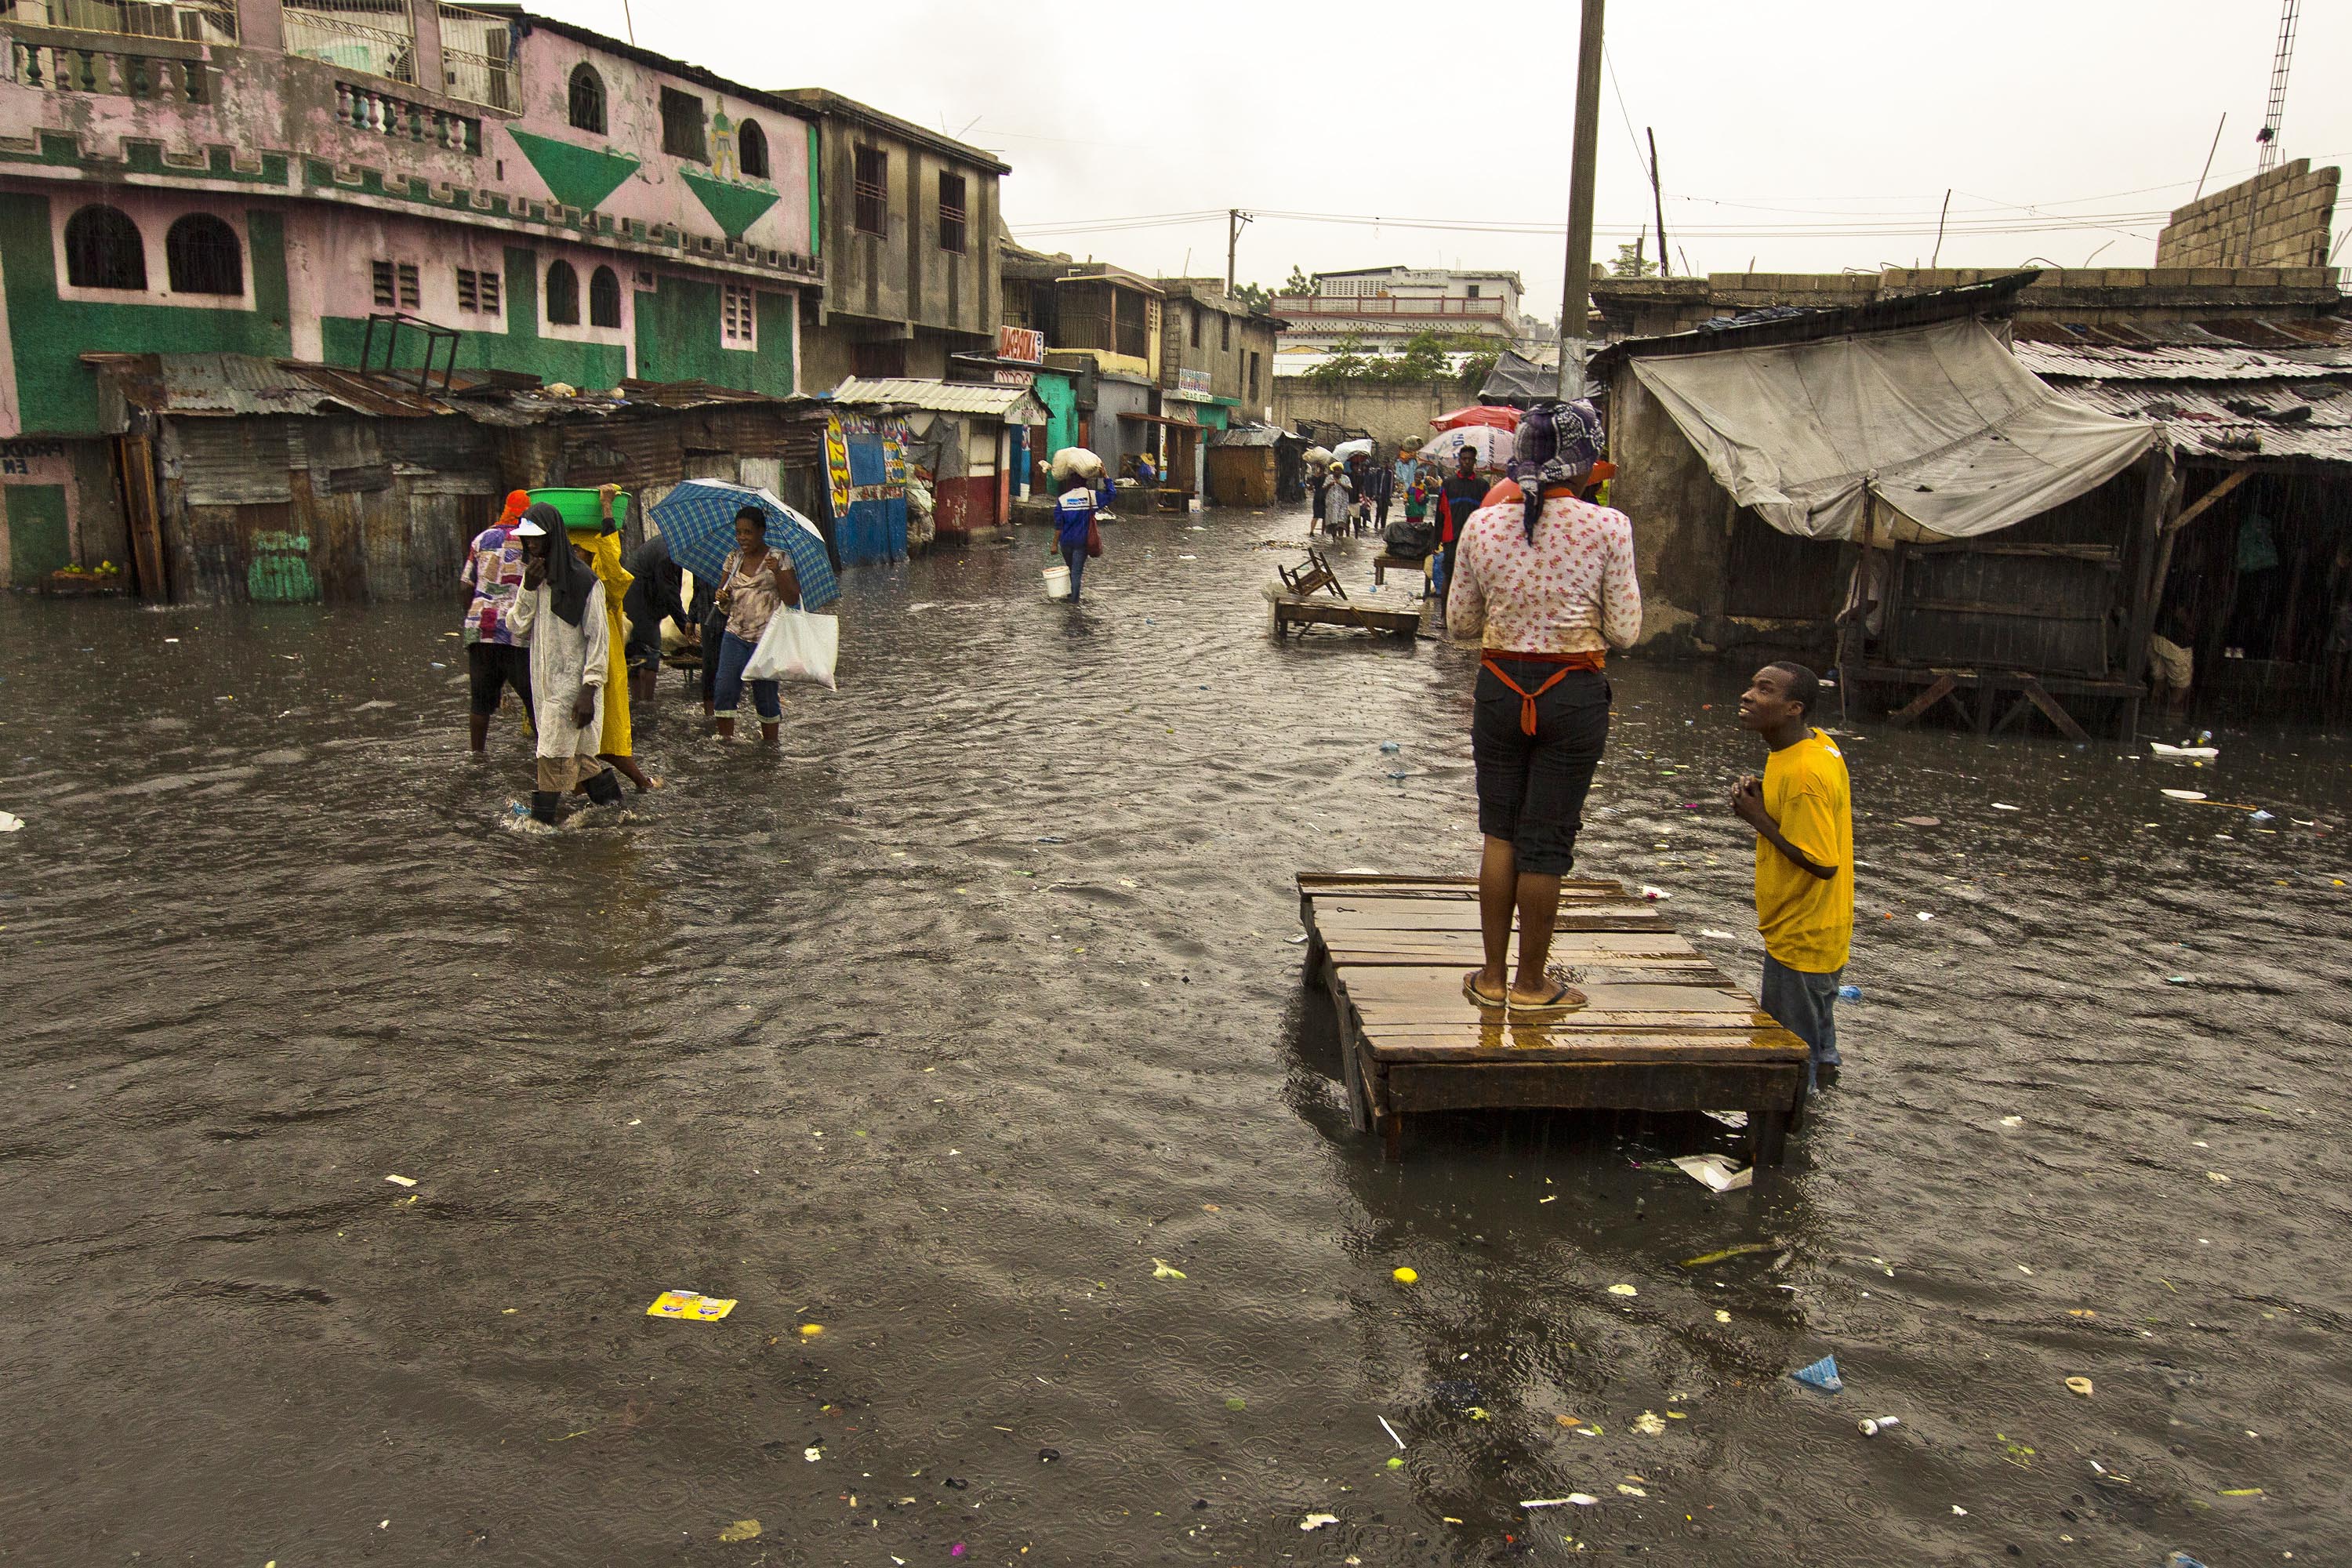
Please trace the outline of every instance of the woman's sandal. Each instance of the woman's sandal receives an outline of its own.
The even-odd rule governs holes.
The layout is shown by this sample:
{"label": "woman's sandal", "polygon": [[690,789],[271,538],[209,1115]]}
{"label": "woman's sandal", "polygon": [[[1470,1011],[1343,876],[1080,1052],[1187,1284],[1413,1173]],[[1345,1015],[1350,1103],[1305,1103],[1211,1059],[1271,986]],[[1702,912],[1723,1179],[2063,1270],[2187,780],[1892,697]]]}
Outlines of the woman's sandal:
{"label": "woman's sandal", "polygon": [[1514,1000],[1507,1001],[1508,1011],[1515,1016],[1560,1016],[1580,1009],[1588,1004],[1588,996],[1580,990],[1564,983],[1558,984],[1549,999],[1539,1003],[1523,1003]]}
{"label": "woman's sandal", "polygon": [[1477,971],[1464,975],[1463,991],[1466,999],[1478,1008],[1497,1011],[1507,1010],[1507,988],[1502,995],[1490,996],[1477,990]]}

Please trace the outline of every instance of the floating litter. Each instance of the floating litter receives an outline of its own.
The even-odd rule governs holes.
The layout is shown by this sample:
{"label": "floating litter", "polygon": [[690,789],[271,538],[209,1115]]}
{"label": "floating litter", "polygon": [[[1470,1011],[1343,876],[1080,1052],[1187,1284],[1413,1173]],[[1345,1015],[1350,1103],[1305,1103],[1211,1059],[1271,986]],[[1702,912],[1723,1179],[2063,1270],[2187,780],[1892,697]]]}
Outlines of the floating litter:
{"label": "floating litter", "polygon": [[1717,1194],[1746,1188],[1752,1184],[1753,1169],[1739,1164],[1721,1152],[1676,1157],[1671,1163]]}
{"label": "floating litter", "polygon": [[708,1321],[725,1318],[738,1303],[738,1299],[718,1299],[686,1290],[669,1290],[662,1293],[647,1310],[646,1315],[685,1321]]}
{"label": "floating litter", "polygon": [[2160,792],[2166,797],[2178,800],[2193,802],[2205,800],[2208,796],[2204,792],[2169,788],[2166,788]]}
{"label": "floating litter", "polygon": [[1858,1424],[1858,1428],[1864,1436],[1875,1436],[1885,1430],[1899,1424],[1899,1417],[1888,1416],[1880,1418],[1864,1419]]}
{"label": "floating litter", "polygon": [[1792,1379],[1833,1394],[1843,1391],[1843,1384],[1833,1355],[1829,1355],[1811,1364],[1789,1373]]}
{"label": "floating litter", "polygon": [[1921,827],[1932,827],[1941,826],[1940,818],[1930,816],[1915,816],[1899,818],[1899,822],[1905,825]]}
{"label": "floating litter", "polygon": [[2064,1384],[2069,1391],[2083,1398],[2090,1398],[2094,1396],[2095,1390],[2091,1378],[2081,1376],[2071,1376],[2064,1379]]}
{"label": "floating litter", "polygon": [[1337,1515],[1329,1513],[1309,1513],[1302,1519],[1298,1527],[1301,1531],[1310,1531],[1339,1522]]}
{"label": "floating litter", "polygon": [[1397,1282],[1402,1284],[1412,1284],[1418,1280],[1417,1271],[1410,1266],[1401,1266],[1392,1270],[1392,1279]]}
{"label": "floating litter", "polygon": [[387,1183],[405,1188],[414,1188],[417,1184],[415,1179],[398,1174],[387,1174],[384,1179]]}
{"label": "floating litter", "polygon": [[21,830],[25,824],[22,818],[5,811],[0,811],[0,833],[12,833]]}
{"label": "floating litter", "polygon": [[1631,1297],[1638,1294],[1637,1287],[1628,1283],[1620,1283],[1608,1286],[1608,1294]]}

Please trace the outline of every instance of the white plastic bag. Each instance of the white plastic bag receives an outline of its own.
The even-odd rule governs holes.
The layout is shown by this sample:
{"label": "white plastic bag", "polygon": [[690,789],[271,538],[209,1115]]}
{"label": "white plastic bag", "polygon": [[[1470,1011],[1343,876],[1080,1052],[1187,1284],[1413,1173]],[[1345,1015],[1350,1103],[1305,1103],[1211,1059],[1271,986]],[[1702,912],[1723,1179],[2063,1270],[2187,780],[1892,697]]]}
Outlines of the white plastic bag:
{"label": "white plastic bag", "polygon": [[776,608],[743,673],[744,679],[814,684],[836,689],[835,671],[839,642],[838,616],[814,614],[792,607]]}

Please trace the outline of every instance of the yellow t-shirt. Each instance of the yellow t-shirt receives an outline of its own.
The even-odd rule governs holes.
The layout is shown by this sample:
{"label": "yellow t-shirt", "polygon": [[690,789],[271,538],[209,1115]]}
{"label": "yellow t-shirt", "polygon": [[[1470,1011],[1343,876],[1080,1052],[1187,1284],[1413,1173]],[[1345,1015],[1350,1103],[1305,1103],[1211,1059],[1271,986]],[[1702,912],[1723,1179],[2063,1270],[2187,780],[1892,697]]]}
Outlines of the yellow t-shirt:
{"label": "yellow t-shirt", "polygon": [[1821,730],[1813,730],[1805,740],[1769,753],[1762,781],[1763,803],[1784,837],[1818,865],[1834,867],[1834,875],[1825,880],[1801,868],[1759,835],[1756,846],[1755,891],[1759,925],[1769,954],[1791,969],[1821,974],[1839,970],[1847,963],[1853,921],[1853,861],[1850,781],[1842,753]]}

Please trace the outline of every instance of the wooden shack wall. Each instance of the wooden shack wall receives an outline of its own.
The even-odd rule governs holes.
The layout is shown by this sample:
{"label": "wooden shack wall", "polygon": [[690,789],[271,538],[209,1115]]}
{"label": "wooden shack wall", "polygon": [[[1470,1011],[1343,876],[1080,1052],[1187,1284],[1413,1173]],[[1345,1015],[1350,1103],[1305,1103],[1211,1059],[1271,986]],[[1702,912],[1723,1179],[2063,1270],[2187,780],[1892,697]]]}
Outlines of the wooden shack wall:
{"label": "wooden shack wall", "polygon": [[1276,449],[1271,446],[1251,447],[1211,447],[1206,454],[1209,499],[1215,505],[1259,508],[1272,507],[1276,500]]}
{"label": "wooden shack wall", "polygon": [[161,420],[156,447],[162,529],[174,590],[183,597],[234,602],[361,602],[445,597],[456,587],[468,540],[495,519],[509,489],[617,483],[640,500],[627,536],[633,545],[641,535],[640,511],[688,475],[768,486],[822,524],[828,525],[820,425],[772,405],[724,406],[681,411],[652,410],[604,418],[497,428],[457,416],[415,418],[173,416]]}

